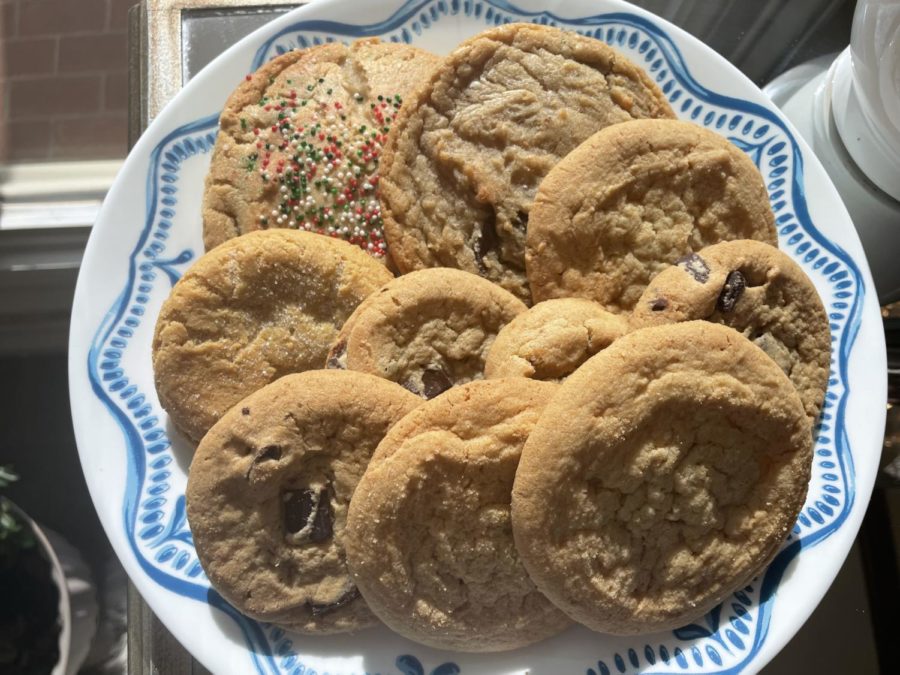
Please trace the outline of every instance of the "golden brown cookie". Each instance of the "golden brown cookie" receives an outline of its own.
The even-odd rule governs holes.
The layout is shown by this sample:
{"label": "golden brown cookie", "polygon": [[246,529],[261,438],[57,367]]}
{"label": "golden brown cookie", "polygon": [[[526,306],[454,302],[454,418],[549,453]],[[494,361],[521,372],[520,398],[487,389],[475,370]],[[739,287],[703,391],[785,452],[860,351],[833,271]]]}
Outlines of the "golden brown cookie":
{"label": "golden brown cookie", "polygon": [[591,298],[614,312],[630,312],[652,277],[685,255],[722,240],[755,239],[776,245],[774,218],[762,177],[750,157],[720,135],[688,122],[672,120],[638,120],[604,129],[585,141],[547,175],[537,192],[528,227],[525,262],[534,301],[573,296]]}
{"label": "golden brown cookie", "polygon": [[510,493],[522,446],[557,385],[522,379],[471,382],[451,390],[410,413],[383,439],[351,502],[345,537],[348,567],[371,610],[393,630],[410,639],[437,648],[477,652],[517,648],[556,634],[568,625],[570,621],[536,590],[520,561],[514,545],[509,518]]}
{"label": "golden brown cookie", "polygon": [[618,52],[598,40],[543,25],[511,24],[490,29],[462,43],[438,68],[427,84],[408,97],[389,134],[381,167],[381,197],[386,235],[395,261],[401,272],[439,266],[459,268],[494,281],[527,303],[531,301],[525,273],[525,235],[535,190],[553,166],[589,136],[608,125],[636,118],[674,116],[661,91],[646,73]]}
{"label": "golden brown cookie", "polygon": [[769,355],[789,377],[797,389],[811,423],[817,420],[827,386],[831,351],[829,322],[822,302],[812,282],[799,265],[778,249],[751,239],[717,244],[703,249],[684,261],[663,271],[652,280],[634,309],[634,318],[637,323],[650,325],[702,319],[730,326],[743,334]]}
{"label": "golden brown cookie", "polygon": [[399,383],[414,393],[429,399],[456,385],[483,378],[486,354],[501,328],[527,308],[516,297],[499,287],[475,275],[449,268],[432,268],[411,273],[393,280],[364,301],[347,321],[329,352],[326,366],[367,372]]}
{"label": "golden brown cookie", "polygon": [[348,504],[377,444],[397,421],[422,401],[393,383],[361,373],[334,371],[311,371],[284,377],[254,393],[234,407],[203,437],[191,465],[186,494],[188,519],[200,562],[214,588],[243,614],[302,632],[320,634],[356,630],[377,622],[347,573],[343,543]]}
{"label": "golden brown cookie", "polygon": [[152,346],[155,381],[159,400],[174,424],[196,442],[232,406],[246,396],[286,374],[321,368],[328,350],[344,321],[364,298],[393,277],[384,266],[352,244],[309,233],[280,229],[252,233],[230,240],[201,257],[175,285],[159,313]]}
{"label": "golden brown cookie", "polygon": [[500,330],[488,353],[485,365],[485,378],[520,377],[561,382],[590,357],[606,347],[630,329],[627,317],[610,313],[594,302],[579,298],[552,299],[537,304],[515,318]]}
{"label": "golden brown cookie", "polygon": [[222,113],[203,202],[204,240],[207,250],[240,233],[276,227],[291,228],[327,234],[350,242],[382,259],[385,254],[380,208],[377,200],[379,163],[385,136],[405,95],[428,75],[440,61],[439,57],[411,46],[368,39],[346,45],[334,43],[289,52],[271,60],[243,82],[230,97]]}
{"label": "golden brown cookie", "polygon": [[562,384],[525,445],[513,488],[512,521],[517,548],[536,586],[570,617],[597,631],[616,634],[643,633],[675,628],[701,616],[761,571],[788,535],[806,496],[812,456],[812,440],[803,406],[791,382],[764,352],[731,328],[699,321],[635,330],[592,358]]}

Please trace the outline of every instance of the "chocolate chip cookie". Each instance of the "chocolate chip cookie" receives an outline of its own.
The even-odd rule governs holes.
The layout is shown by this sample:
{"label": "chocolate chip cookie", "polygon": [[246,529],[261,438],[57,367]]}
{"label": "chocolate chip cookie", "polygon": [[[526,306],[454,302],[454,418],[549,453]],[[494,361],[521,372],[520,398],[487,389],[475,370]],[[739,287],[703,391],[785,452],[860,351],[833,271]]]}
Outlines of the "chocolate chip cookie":
{"label": "chocolate chip cookie", "polygon": [[444,60],[424,87],[409,96],[391,128],[381,166],[381,197],[386,237],[400,272],[435,266],[455,267],[483,276],[530,303],[530,294],[525,275],[525,236],[535,190],[554,165],[586,138],[610,124],[638,118],[674,116],[662,93],[646,73],[617,51],[597,40],[547,26],[512,24],[493,28],[464,42]]}
{"label": "chocolate chip cookie", "polygon": [[647,325],[702,319],[730,326],[743,334],[769,355],[789,377],[796,387],[811,423],[817,419],[827,386],[831,351],[829,321],[820,297],[808,276],[789,256],[775,248],[756,241],[746,240],[720,243],[703,249],[657,275],[651,282],[634,309],[634,321]]}
{"label": "chocolate chip cookie", "polygon": [[515,318],[500,330],[488,353],[485,365],[485,378],[520,377],[561,382],[590,357],[606,347],[630,329],[627,317],[610,313],[594,302],[578,298],[566,298],[545,301],[537,304]]}
{"label": "chocolate chip cookie", "polygon": [[230,97],[222,113],[203,202],[204,240],[207,250],[236,235],[255,230],[279,227],[317,232],[350,241],[380,259],[386,256],[377,194],[379,163],[385,136],[407,92],[424,80],[440,61],[438,57],[412,46],[369,39],[346,45],[334,43],[289,52],[273,59],[244,81]]}
{"label": "chocolate chip cookie", "polygon": [[485,357],[499,330],[527,307],[516,297],[499,287],[477,276],[456,269],[434,268],[414,272],[395,279],[372,295],[350,317],[329,352],[327,366],[367,372],[399,383],[417,395],[430,399],[453,386],[483,377]]}
{"label": "chocolate chip cookie", "polygon": [[720,325],[699,321],[640,329],[624,336],[588,361],[560,387],[526,443],[513,486],[512,523],[519,554],[538,588],[569,616],[592,629],[612,634],[632,634],[676,628],[702,615],[761,571],[788,535],[803,504],[810,475],[812,440],[801,400],[791,382],[766,354],[736,331]]}
{"label": "chocolate chip cookie", "polygon": [[350,507],[345,538],[348,565],[354,579],[373,612],[393,630],[413,640],[436,648],[478,652],[517,648],[556,634],[568,625],[568,619],[536,590],[520,561],[514,545],[509,518],[509,498],[521,448],[557,385],[521,379],[503,379],[470,383],[454,389],[413,411],[383,440],[358,487]]}
{"label": "chocolate chip cookie", "polygon": [[286,374],[321,368],[328,350],[344,321],[364,298],[393,277],[384,266],[352,244],[309,233],[282,229],[254,232],[228,241],[201,257],[175,285],[159,313],[152,345],[154,375],[160,402],[177,428],[197,442],[230,407],[252,392]]}
{"label": "chocolate chip cookie", "polygon": [[776,245],[774,218],[763,179],[750,157],[723,137],[692,123],[673,120],[638,120],[606,128],[589,138],[551,170],[538,189],[528,226],[525,262],[534,301],[574,296],[591,298],[615,313],[631,311],[652,277],[685,255],[724,240],[753,239]]}
{"label": "chocolate chip cookie", "polygon": [[249,616],[306,633],[348,632],[376,622],[347,573],[343,543],[348,504],[376,446],[397,421],[422,402],[396,384],[361,373],[334,371],[311,371],[284,377],[253,394],[231,409],[202,439],[191,465],[187,489],[187,514],[198,556],[213,586],[235,607]]}

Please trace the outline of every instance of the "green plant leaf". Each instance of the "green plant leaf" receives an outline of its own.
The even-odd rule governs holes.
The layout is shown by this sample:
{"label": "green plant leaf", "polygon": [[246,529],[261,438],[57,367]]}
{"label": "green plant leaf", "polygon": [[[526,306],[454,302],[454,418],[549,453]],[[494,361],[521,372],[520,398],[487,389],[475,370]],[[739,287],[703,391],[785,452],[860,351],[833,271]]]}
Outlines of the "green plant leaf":
{"label": "green plant leaf", "polygon": [[16,481],[20,478],[13,470],[12,466],[8,465],[6,466],[0,465],[0,488],[5,488],[11,483]]}

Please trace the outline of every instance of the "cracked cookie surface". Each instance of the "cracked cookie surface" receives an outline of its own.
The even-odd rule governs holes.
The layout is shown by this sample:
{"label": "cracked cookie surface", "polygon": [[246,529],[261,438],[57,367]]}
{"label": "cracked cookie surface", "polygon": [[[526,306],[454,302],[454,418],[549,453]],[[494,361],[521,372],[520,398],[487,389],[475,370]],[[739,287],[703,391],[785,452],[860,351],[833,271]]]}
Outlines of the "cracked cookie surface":
{"label": "cracked cookie surface", "polygon": [[616,313],[632,310],[652,277],[685,255],[724,240],[754,239],[777,245],[774,218],[763,179],[750,157],[723,137],[698,125],[676,120],[638,120],[606,128],[588,139],[553,168],[538,188],[528,227],[525,259],[528,279],[535,302],[552,298],[576,296],[590,298]]}
{"label": "cracked cookie surface", "polygon": [[485,378],[519,377],[558,382],[562,381],[589,358],[629,331],[629,322],[626,317],[610,313],[594,302],[578,298],[565,298],[545,301],[537,304],[515,318],[501,329],[488,353],[485,365]]}
{"label": "cracked cookie surface", "polygon": [[198,259],[174,286],[157,319],[152,348],[154,374],[159,401],[176,427],[196,442],[235,403],[265,385],[286,374],[321,368],[328,350],[344,321],[364,298],[393,277],[384,266],[352,244],[310,233],[282,229],[255,232],[230,240]]}
{"label": "cracked cookie surface", "polygon": [[365,374],[335,371],[312,371],[283,377],[241,401],[214,426],[199,445],[191,466],[186,493],[188,518],[198,556],[213,586],[234,606],[249,616],[305,633],[332,633],[360,629],[376,622],[347,572],[343,543],[349,501],[377,445],[393,425],[422,401],[395,384]]}
{"label": "cracked cookie surface", "polygon": [[381,259],[386,255],[378,199],[378,167],[385,136],[405,94],[426,78],[441,60],[436,56],[411,46],[368,39],[345,45],[333,43],[289,52],[273,59],[245,80],[228,99],[220,118],[220,125],[206,183],[203,205],[204,242],[207,250],[234,236],[254,230],[281,227],[314,231],[347,240]]}
{"label": "cracked cookie surface", "polygon": [[525,275],[525,234],[535,190],[554,165],[591,134],[608,125],[641,117],[674,117],[658,86],[626,57],[600,41],[546,26],[512,24],[492,29],[462,43],[437,69],[429,82],[408,97],[390,132],[382,163],[381,196],[386,235],[400,272],[439,266],[459,268],[492,280],[528,303],[531,298]]}
{"label": "cracked cookie surface", "polygon": [[329,352],[327,366],[371,373],[398,383],[416,394],[428,399],[433,398],[451,387],[483,377],[486,355],[500,329],[527,308],[517,298],[500,287],[472,274],[449,268],[432,268],[411,273],[393,280],[366,299],[348,319]]}
{"label": "cracked cookie surface", "polygon": [[812,440],[800,398],[788,378],[764,353],[736,331],[720,325],[696,321],[633,331],[587,362],[561,385],[525,445],[513,488],[512,521],[518,551],[537,587],[570,617],[599,632],[631,634],[676,628],[704,614],[762,570],[788,536],[806,496],[812,456]]}
{"label": "cracked cookie surface", "polygon": [[453,389],[408,414],[382,441],[358,487],[350,507],[345,544],[351,573],[372,611],[396,632],[418,642],[438,648],[471,651],[496,651],[520,647],[556,634],[570,622],[537,591],[520,562],[512,537],[509,513],[510,493],[521,448],[557,385],[518,378],[475,382]]}
{"label": "cracked cookie surface", "polygon": [[747,240],[720,243],[701,250],[691,259],[666,269],[652,280],[635,307],[633,317],[637,324],[652,325],[701,319],[729,326],[740,332],[762,349],[776,362],[795,385],[812,424],[817,420],[827,387],[831,349],[829,322],[824,306],[812,282],[799,265],[780,250],[757,241]]}

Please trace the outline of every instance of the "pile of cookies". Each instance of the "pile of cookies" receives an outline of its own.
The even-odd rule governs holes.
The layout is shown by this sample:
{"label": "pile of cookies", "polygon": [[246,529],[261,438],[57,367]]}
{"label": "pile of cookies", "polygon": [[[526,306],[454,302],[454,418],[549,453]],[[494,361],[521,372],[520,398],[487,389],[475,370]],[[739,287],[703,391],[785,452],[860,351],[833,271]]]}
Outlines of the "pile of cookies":
{"label": "pile of cookies", "polygon": [[412,47],[369,40],[289,52],[247,78],[227,102],[206,186],[203,211],[205,253],[178,282],[160,312],[152,347],[158,397],[174,425],[199,444],[189,471],[187,513],[199,559],[214,588],[244,614],[300,632],[320,634],[360,630],[381,621],[399,634],[438,648],[480,652],[514,649],[556,634],[576,621],[602,633],[629,634],[676,628],[702,615],[759,572],[785,539],[805,498],[812,455],[812,429],[825,394],[831,341],[823,305],[805,273],[778,248],[765,185],[752,161],[725,138],[675,118],[661,91],[640,68],[600,41],[544,26],[513,24],[483,32],[442,59]]}

